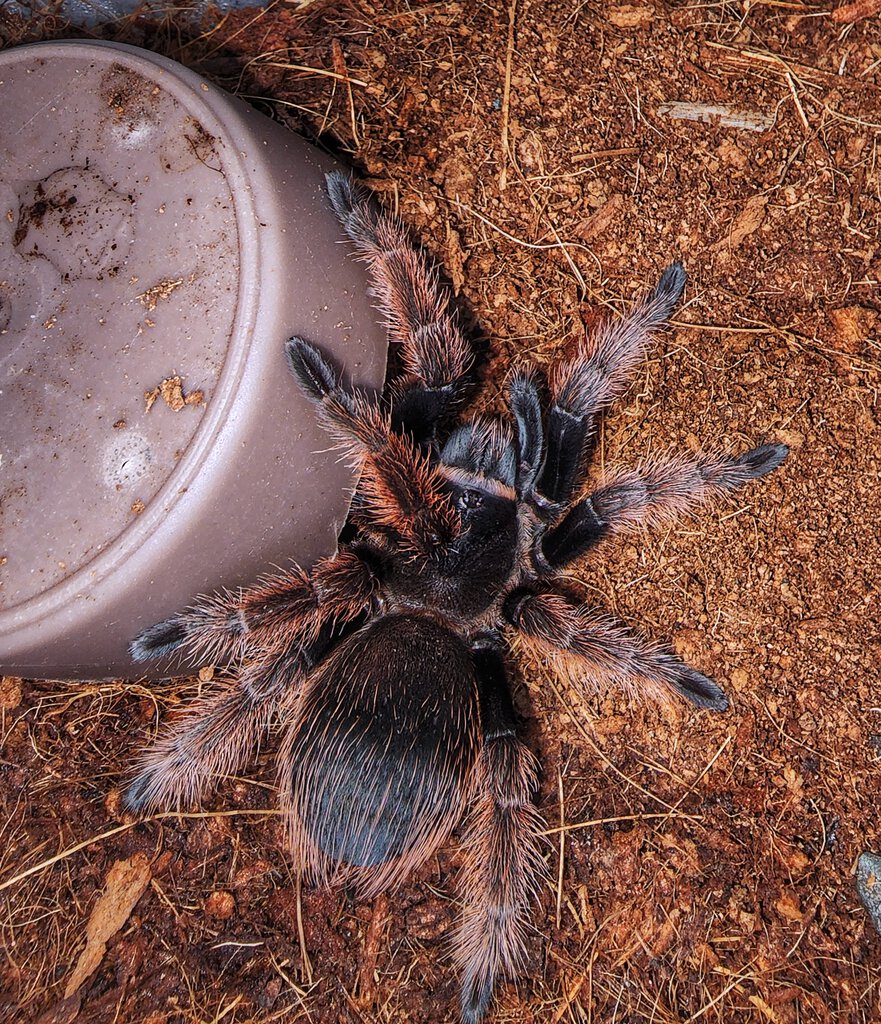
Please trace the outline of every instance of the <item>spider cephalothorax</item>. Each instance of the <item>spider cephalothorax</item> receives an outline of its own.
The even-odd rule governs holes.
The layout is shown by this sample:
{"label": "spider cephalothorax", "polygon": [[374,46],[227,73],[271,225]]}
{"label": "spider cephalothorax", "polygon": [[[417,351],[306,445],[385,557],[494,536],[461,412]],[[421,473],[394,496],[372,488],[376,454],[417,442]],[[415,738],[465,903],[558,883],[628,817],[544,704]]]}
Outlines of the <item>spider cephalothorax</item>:
{"label": "spider cephalothorax", "polygon": [[144,758],[127,798],[133,808],[172,808],[201,799],[214,780],[242,768],[271,724],[280,723],[279,787],[295,864],[320,883],[354,880],[368,896],[398,882],[445,841],[462,818],[467,857],[462,882],[464,918],[455,940],[464,1021],[477,1022],[490,1002],[495,977],[518,967],[526,919],[543,874],[535,758],[520,738],[507,680],[505,642],[513,635],[575,684],[617,684],[659,695],[676,692],[700,707],[724,711],[728,699],[715,683],[607,614],[574,598],[558,581],[564,569],[604,537],[638,526],[667,522],[705,500],[778,468],[788,453],[784,445],[766,444],[743,454],[657,457],[636,470],[612,472],[589,494],[582,494],[597,416],[624,388],[653,330],[662,326],[682,294],[686,275],[678,262],[667,268],[653,292],[620,320],[606,322],[542,380],[537,372],[516,374],[508,386],[509,418],[479,417],[453,428],[449,425],[472,378],[474,356],[434,266],[363,187],[336,173],[327,179],[332,205],[373,278],[405,369],[384,400],[346,389],[322,353],[301,338],[287,342],[287,355],[299,384],[315,404],[323,422],[361,471],[353,509],[354,538],[309,571],[295,567],[237,592],[199,599],[190,609],[143,632],[132,644],[133,655],[144,660],[174,653],[231,666],[225,681],[170,726]]}

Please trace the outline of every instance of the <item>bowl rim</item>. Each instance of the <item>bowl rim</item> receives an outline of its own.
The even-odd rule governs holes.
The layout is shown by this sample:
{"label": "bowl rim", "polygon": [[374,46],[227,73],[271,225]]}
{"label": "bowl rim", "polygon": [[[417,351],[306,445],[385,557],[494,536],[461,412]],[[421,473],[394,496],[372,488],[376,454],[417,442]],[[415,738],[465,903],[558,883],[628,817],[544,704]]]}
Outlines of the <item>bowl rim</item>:
{"label": "bowl rim", "polygon": [[258,190],[249,186],[266,166],[261,147],[250,146],[249,155],[254,171],[249,173],[243,144],[250,134],[239,108],[240,101],[184,66],[162,55],[127,44],[101,40],[87,41],[73,39],[33,43],[0,52],[0,67],[44,56],[48,58],[81,54],[85,59],[122,64],[165,90],[216,137],[226,143],[216,149],[233,205],[239,257],[237,297],[225,352],[211,401],[179,459],[141,513],[133,518],[99,551],[68,576],[26,599],[0,610],[0,635],[9,639],[20,630],[30,630],[38,621],[50,619],[83,592],[117,573],[133,555],[160,534],[165,523],[185,499],[190,484],[218,443],[239,393],[254,338],[264,260],[258,233]]}

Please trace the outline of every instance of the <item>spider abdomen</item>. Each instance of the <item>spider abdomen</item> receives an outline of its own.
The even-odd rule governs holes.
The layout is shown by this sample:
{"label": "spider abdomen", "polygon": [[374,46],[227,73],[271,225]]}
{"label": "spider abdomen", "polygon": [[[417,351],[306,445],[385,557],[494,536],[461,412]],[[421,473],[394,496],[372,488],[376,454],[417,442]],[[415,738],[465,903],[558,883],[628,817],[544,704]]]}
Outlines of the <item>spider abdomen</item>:
{"label": "spider abdomen", "polygon": [[457,822],[464,809],[472,768],[477,754],[479,721],[477,677],[470,649],[460,637],[438,620],[421,614],[397,614],[370,623],[339,645],[308,681],[283,747],[281,784],[290,818],[291,839],[301,862],[317,879],[334,880],[354,870],[370,890],[383,888],[429,856]]}

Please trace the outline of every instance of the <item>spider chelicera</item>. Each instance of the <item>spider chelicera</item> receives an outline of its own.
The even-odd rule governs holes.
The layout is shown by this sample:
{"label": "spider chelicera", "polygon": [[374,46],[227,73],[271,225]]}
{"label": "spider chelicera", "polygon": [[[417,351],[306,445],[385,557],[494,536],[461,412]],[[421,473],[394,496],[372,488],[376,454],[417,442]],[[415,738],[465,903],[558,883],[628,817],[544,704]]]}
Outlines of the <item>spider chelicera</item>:
{"label": "spider chelicera", "polygon": [[720,687],[662,646],[573,595],[561,581],[564,569],[604,538],[639,526],[666,523],[707,499],[763,476],[782,464],[786,446],[766,443],[743,454],[674,455],[654,458],[635,470],[615,470],[584,494],[598,414],[624,390],[653,330],[662,327],[682,294],[687,277],[680,263],[669,265],[654,290],[622,319],[607,321],[584,338],[576,353],[553,364],[546,380],[538,371],[516,373],[506,389],[509,415],[452,422],[472,383],[475,356],[436,267],[364,186],[332,173],[327,185],[334,210],[370,273],[404,369],[383,399],[348,389],[319,349],[296,337],[285,347],[294,375],[326,426],[360,471],[349,540],[309,570],[295,567],[240,590],[199,599],[187,610],[144,631],[131,645],[138,661],[174,654],[230,667],[218,686],[171,723],[144,757],[126,800],[135,811],[198,803],[216,780],[242,769],[271,725],[279,727],[278,779],[290,850],[296,866],[320,884],[354,881],[366,897],[394,885],[432,854],[464,817],[463,918],[455,938],[463,1021],[476,1023],[489,1007],[496,978],[520,966],[527,918],[544,874],[536,758],[520,738],[508,681],[506,646],[512,635],[574,685],[620,685],[660,696],[677,693],[701,708],[722,711],[729,705]]}

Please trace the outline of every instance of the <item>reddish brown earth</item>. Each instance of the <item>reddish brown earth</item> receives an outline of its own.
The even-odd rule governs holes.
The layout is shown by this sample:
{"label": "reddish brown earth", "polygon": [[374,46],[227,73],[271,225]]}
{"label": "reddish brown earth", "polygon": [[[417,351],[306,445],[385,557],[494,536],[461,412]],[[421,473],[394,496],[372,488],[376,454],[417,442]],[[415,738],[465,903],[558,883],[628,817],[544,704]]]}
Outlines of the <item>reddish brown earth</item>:
{"label": "reddish brown earth", "polygon": [[[673,258],[683,258],[691,277],[686,306],[604,428],[599,459],[628,463],[653,450],[783,440],[793,451],[783,470],[688,523],[603,548],[576,572],[590,595],[722,682],[734,700],[727,715],[631,704],[615,693],[585,701],[527,662],[520,669],[530,740],[543,757],[548,875],[522,975],[501,989],[493,1021],[822,1024],[881,1020],[881,942],[856,898],[853,873],[860,852],[880,849],[881,699],[878,692],[879,440],[881,32],[866,0],[830,16],[836,2],[581,3],[515,0],[509,4],[362,2],[245,12],[204,24],[201,35],[175,20],[126,22],[99,33],[159,49],[201,71],[302,133],[348,156],[436,253],[491,342],[486,384],[494,398],[510,366],[551,360],[603,306],[620,309]],[[120,812],[119,791],[133,758],[163,718],[195,691],[197,680],[157,689],[130,681],[78,685],[5,679],[1,689],[0,1020],[140,1024],[456,1020],[456,983],[445,950],[456,916],[455,849],[445,850],[393,897],[361,903],[353,893],[299,892],[274,814],[271,748],[251,775],[223,784],[206,812],[134,824]],[[772,119],[763,132],[672,119],[659,108],[668,101],[723,104]],[[91,919],[109,921],[94,973],[62,1001]],[[70,33],[51,15],[26,25],[0,13],[0,33],[7,44]],[[109,877],[122,909],[96,903]]]}

